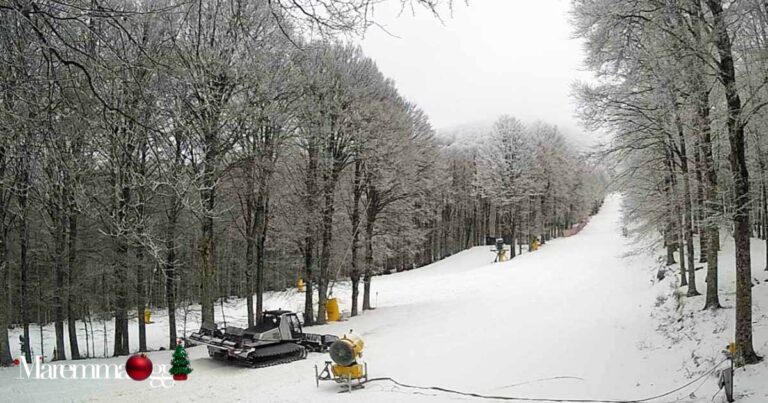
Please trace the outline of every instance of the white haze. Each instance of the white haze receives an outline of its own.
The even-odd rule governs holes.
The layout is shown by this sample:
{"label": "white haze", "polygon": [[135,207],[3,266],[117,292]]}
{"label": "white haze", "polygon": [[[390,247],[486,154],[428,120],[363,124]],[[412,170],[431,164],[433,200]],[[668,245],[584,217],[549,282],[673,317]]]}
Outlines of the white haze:
{"label": "white haze", "polygon": [[540,120],[556,125],[573,140],[582,144],[594,143],[594,135],[582,133],[575,116],[574,102],[570,95],[574,80],[586,80],[590,77],[581,67],[583,56],[581,41],[572,39],[572,29],[569,23],[570,0],[470,0],[467,6],[460,0],[455,2],[452,15],[446,8],[441,11],[442,22],[423,9],[401,11],[397,1],[384,2],[376,8],[374,19],[385,28],[372,27],[362,42],[364,52],[375,60],[384,74],[394,79],[402,94],[425,110],[437,130],[452,129],[457,126],[487,126],[501,114],[510,114],[527,123]]}

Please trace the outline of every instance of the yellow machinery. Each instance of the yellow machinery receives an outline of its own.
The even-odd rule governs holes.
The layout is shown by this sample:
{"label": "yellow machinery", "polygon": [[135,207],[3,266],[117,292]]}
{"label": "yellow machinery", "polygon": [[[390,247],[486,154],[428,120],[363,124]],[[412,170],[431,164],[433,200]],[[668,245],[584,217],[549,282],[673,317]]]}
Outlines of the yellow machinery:
{"label": "yellow machinery", "polygon": [[326,302],[326,315],[328,321],[340,321],[340,310],[337,298],[329,298]]}
{"label": "yellow machinery", "polygon": [[506,254],[506,250],[503,250],[498,252],[497,251],[497,255],[496,262],[503,262],[507,260],[508,260]]}
{"label": "yellow machinery", "polygon": [[504,242],[503,238],[497,238],[495,241],[495,247],[490,250],[496,254],[495,262],[502,262],[507,260],[507,253],[508,249],[504,248]]}
{"label": "yellow machinery", "polygon": [[530,251],[536,251],[538,250],[540,246],[540,242],[538,238],[537,238],[533,240],[530,246]]}
{"label": "yellow machinery", "polygon": [[305,292],[305,283],[303,279],[304,278],[299,278],[297,282],[297,291],[301,293]]}
{"label": "yellow machinery", "polygon": [[329,349],[329,353],[332,361],[325,361],[322,371],[318,371],[318,367],[315,366],[316,383],[319,388],[319,381],[328,381],[332,380],[341,385],[350,392],[354,389],[361,388],[367,380],[367,364],[361,360],[364,343],[362,339],[351,331],[332,344]]}

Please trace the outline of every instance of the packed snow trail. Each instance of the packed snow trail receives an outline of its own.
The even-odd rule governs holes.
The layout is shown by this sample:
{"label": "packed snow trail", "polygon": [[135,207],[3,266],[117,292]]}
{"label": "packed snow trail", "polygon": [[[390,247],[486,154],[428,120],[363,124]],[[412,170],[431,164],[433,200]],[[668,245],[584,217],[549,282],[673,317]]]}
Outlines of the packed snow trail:
{"label": "packed snow trail", "polygon": [[[650,284],[654,263],[650,256],[625,257],[631,247],[620,234],[620,198],[612,195],[579,235],[549,242],[538,251],[524,254],[506,262],[494,264],[489,247],[477,247],[417,270],[374,278],[376,309],[351,320],[308,329],[315,333],[343,333],[353,328],[367,342],[364,354],[371,377],[391,377],[407,384],[431,385],[484,394],[532,397],[569,398],[635,399],[668,391],[690,380],[680,370],[681,356],[667,351],[668,341],[655,331],[656,323],[650,314],[656,293]],[[0,372],[0,392],[14,401],[214,401],[304,402],[311,401],[444,401],[458,397],[436,392],[415,391],[384,383],[373,383],[351,394],[338,394],[339,387],[330,382],[315,386],[313,366],[329,358],[323,354],[310,354],[307,360],[261,369],[245,368],[209,359],[203,346],[188,349],[193,370],[187,382],[176,382],[172,388],[152,388],[148,383],[125,380],[101,381],[75,380],[19,380],[19,369],[5,369]],[[170,363],[170,351],[149,353],[155,365]],[[151,337],[165,341],[164,326],[149,325],[148,331],[160,333]],[[87,360],[91,363],[124,363],[124,358]],[[300,304],[301,294],[277,303]],[[338,295],[346,302],[346,291]]]}

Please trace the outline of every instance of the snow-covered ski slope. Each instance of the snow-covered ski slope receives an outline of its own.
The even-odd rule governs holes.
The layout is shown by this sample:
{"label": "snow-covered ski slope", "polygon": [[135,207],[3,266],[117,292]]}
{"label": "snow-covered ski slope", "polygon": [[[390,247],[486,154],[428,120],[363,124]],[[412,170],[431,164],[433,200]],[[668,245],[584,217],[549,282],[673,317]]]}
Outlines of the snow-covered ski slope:
{"label": "snow-covered ski slope", "polygon": [[[477,247],[418,270],[374,278],[376,309],[348,321],[307,329],[312,332],[341,334],[352,328],[366,340],[365,356],[371,377],[390,377],[408,384],[443,387],[482,394],[520,397],[631,400],[656,395],[691,381],[722,356],[715,346],[701,352],[697,342],[683,338],[675,344],[660,330],[659,295],[672,294],[667,283],[652,283],[657,263],[651,253],[626,256],[633,247],[620,234],[620,196],[611,196],[586,228],[576,236],[549,242],[537,252],[527,253],[507,262],[494,264],[489,247]],[[135,402],[204,401],[303,402],[421,402],[474,399],[433,391],[405,389],[386,382],[372,383],[352,394],[340,393],[333,382],[315,386],[314,367],[329,357],[312,353],[306,360],[268,368],[250,369],[208,359],[204,346],[188,349],[194,371],[187,382],[176,382],[172,388],[152,388],[147,381],[31,380],[19,379],[19,368],[0,369],[0,396],[11,397],[11,401],[125,401]],[[707,376],[687,389],[655,401],[709,401],[717,389],[715,376]],[[748,370],[750,391],[742,396],[745,402],[768,402],[768,391],[757,382],[760,373],[768,376],[763,365]],[[268,308],[297,308],[302,295],[282,293],[268,298]],[[150,343],[165,344],[167,327],[162,316],[148,328]],[[244,306],[240,303],[225,308],[230,322],[244,319]],[[155,364],[169,364],[171,352],[163,351],[148,354]],[[767,342],[764,328],[756,327],[756,347]],[[124,363],[125,358],[93,359],[87,363]],[[335,294],[347,303],[349,290],[337,284]],[[692,352],[698,354],[698,368],[692,361]]]}

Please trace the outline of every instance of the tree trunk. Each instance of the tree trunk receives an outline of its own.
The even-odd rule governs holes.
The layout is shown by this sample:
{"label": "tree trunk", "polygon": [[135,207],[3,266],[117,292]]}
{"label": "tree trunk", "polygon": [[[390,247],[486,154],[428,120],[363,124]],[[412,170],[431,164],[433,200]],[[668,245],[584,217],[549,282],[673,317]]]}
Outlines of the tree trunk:
{"label": "tree trunk", "polygon": [[318,308],[316,324],[326,324],[326,310],[325,306],[328,295],[327,294],[330,277],[330,266],[333,231],[333,216],[335,211],[334,200],[334,190],[337,177],[335,172],[325,175],[323,195],[324,204],[321,215],[321,251],[318,281]]}
{"label": "tree trunk", "polygon": [[[254,288],[255,264],[254,256],[255,250],[255,238],[248,233],[245,238],[246,244],[245,268],[246,286],[246,297],[248,321],[248,327],[253,327],[255,322],[254,305],[254,300],[255,286]],[[246,231],[248,232],[249,223],[246,223]],[[246,214],[250,214],[248,211]]]}
{"label": "tree trunk", "polygon": [[[21,279],[20,289],[21,315],[23,331],[23,336],[27,347],[23,352],[25,358],[27,363],[32,363],[30,343],[29,320],[29,299],[27,293],[30,286],[28,282],[29,261],[28,257],[29,245],[29,226],[28,207],[30,182],[30,178],[28,162],[26,151],[23,155],[22,178],[21,188],[18,198],[20,213],[19,244],[20,246],[20,275]],[[4,262],[0,260],[0,266]]]}
{"label": "tree trunk", "polygon": [[693,235],[693,212],[691,208],[690,193],[690,188],[688,176],[684,173],[684,197],[686,197],[684,205],[684,218],[683,222],[685,227],[685,238],[688,262],[688,287],[687,296],[689,297],[701,295],[697,290],[695,274],[695,261]]}
{"label": "tree trunk", "polygon": [[147,297],[146,298],[145,282],[146,270],[144,266],[144,260],[143,253],[140,246],[138,246],[135,254],[137,260],[136,264],[137,272],[137,282],[136,286],[137,293],[136,298],[138,323],[139,352],[147,352],[145,318],[144,313],[146,306],[145,302]]}
{"label": "tree trunk", "polygon": [[169,330],[169,349],[175,349],[177,340],[176,321],[175,290],[176,268],[176,227],[178,216],[178,211],[176,208],[176,197],[173,196],[171,202],[171,210],[168,214],[168,225],[166,243],[166,259],[164,268],[165,276],[165,283],[166,303],[168,312]]}
{"label": "tree trunk", "polygon": [[71,358],[75,360],[81,359],[80,355],[77,335],[76,324],[77,317],[74,310],[76,293],[75,286],[75,273],[77,265],[77,238],[78,234],[77,219],[77,215],[74,204],[74,196],[70,194],[73,190],[69,189],[70,199],[68,222],[69,220],[68,247],[68,267],[67,290],[67,313],[68,329]]}
{"label": "tree trunk", "polygon": [[256,319],[257,323],[261,322],[263,311],[263,296],[265,289],[265,274],[266,240],[268,228],[268,195],[265,182],[263,183],[260,192],[257,202],[257,232],[256,255]]}
{"label": "tree trunk", "polygon": [[310,140],[307,151],[308,155],[307,176],[305,179],[305,185],[307,193],[305,200],[306,214],[306,222],[304,246],[304,265],[305,297],[304,320],[306,325],[312,325],[314,321],[313,287],[314,281],[313,265],[314,263],[315,233],[316,229],[315,222],[315,218],[317,187],[317,176],[319,152],[317,144]]}
{"label": "tree trunk", "polygon": [[705,216],[704,210],[705,200],[704,189],[706,185],[704,181],[704,177],[703,173],[705,166],[703,162],[703,145],[701,139],[701,133],[697,133],[695,144],[695,149],[694,153],[695,159],[694,164],[695,168],[696,188],[696,197],[695,220],[697,229],[699,236],[699,248],[700,246],[699,259],[699,263],[706,263],[708,255],[707,246],[709,242],[707,238],[708,232],[707,226],[704,222]]}
{"label": "tree trunk", "polygon": [[533,200],[535,196],[529,196],[528,204],[529,208],[528,215],[529,220],[528,221],[528,238],[527,243],[530,252],[531,245],[535,238],[536,229],[535,227],[537,220],[537,214],[534,201]]}
{"label": "tree trunk", "polygon": [[[762,238],[765,242],[767,248],[768,246],[768,189],[766,189],[766,165],[759,146],[756,151],[759,154],[758,158],[758,162],[760,170],[760,177],[761,197],[760,206],[761,216]],[[766,265],[765,270],[768,271],[768,249],[766,249]]]}
{"label": "tree trunk", "polygon": [[692,207],[692,199],[686,141],[680,117],[676,109],[675,114],[679,145],[679,154],[683,187],[683,218],[682,222],[683,226],[687,252],[688,280],[688,287],[687,296],[689,297],[701,295],[696,288],[694,245],[693,238],[693,221],[694,213]]}
{"label": "tree trunk", "polygon": [[[145,313],[148,304],[147,289],[147,269],[144,254],[144,246],[140,241],[135,247],[136,267],[137,271],[136,296],[136,301],[138,325],[139,352],[147,352],[146,334]],[[147,178],[147,141],[146,137],[142,137],[139,149],[137,174],[141,181],[137,188],[137,202],[136,211],[138,226],[136,232],[142,237],[145,231],[146,209],[146,198],[144,182]]]}
{"label": "tree trunk", "polygon": [[[115,269],[116,283],[113,285],[116,291],[115,308],[114,356],[129,354],[129,340],[127,310],[128,308],[127,281],[128,247],[125,240],[119,234],[114,239],[117,258]],[[117,202],[117,217],[119,225],[123,225],[127,219],[127,209],[130,202],[131,192],[129,185],[125,184],[126,180],[123,173],[119,173],[118,175],[121,186],[119,199]]]}
{"label": "tree trunk", "polygon": [[679,207],[676,207],[677,228],[678,228],[677,234],[678,249],[680,265],[681,286],[688,286],[687,265],[687,261],[685,255],[685,238],[684,219],[680,210]]}
{"label": "tree trunk", "polygon": [[10,347],[8,332],[8,326],[10,319],[8,301],[8,286],[9,267],[7,259],[8,254],[7,247],[7,228],[4,221],[5,220],[4,213],[0,213],[0,230],[0,367],[5,366],[11,366],[13,362]]}
{"label": "tree trunk", "polygon": [[[314,234],[310,233],[311,228],[307,228],[307,234],[304,241],[304,271],[305,293],[304,324],[306,325],[310,325],[314,324],[313,287],[313,272],[312,268],[314,257]],[[311,223],[306,226],[311,227]]]}
{"label": "tree trunk", "polygon": [[[54,296],[54,318],[56,346],[56,353],[53,360],[65,360],[66,356],[64,336],[64,325],[65,307],[64,305],[66,293],[65,283],[67,278],[64,257],[66,245],[66,219],[64,210],[61,204],[62,200],[58,200],[55,215],[54,230],[55,234],[54,245],[54,266],[56,286],[56,292]],[[58,196],[63,199],[63,195]]]}
{"label": "tree trunk", "polygon": [[[175,187],[171,186],[170,195],[166,209],[167,228],[166,229],[166,259],[164,265],[165,282],[164,282],[166,303],[168,312],[169,330],[169,349],[175,349],[177,342],[176,315],[176,283],[177,275],[176,271],[177,265],[177,226],[182,207],[182,201]],[[179,136],[175,136],[173,170],[173,174],[183,168],[183,143]]]}
{"label": "tree trunk", "polygon": [[721,0],[705,0],[713,17],[713,37],[720,58],[718,63],[719,77],[724,87],[728,111],[727,125],[730,145],[730,162],[734,185],[734,233],[736,265],[736,315],[735,338],[736,347],[735,362],[737,366],[758,363],[761,359],[754,350],[752,332],[752,290],[750,244],[749,205],[749,178],[745,154],[744,124],[741,120],[741,100],[739,96],[733,57],[731,39],[727,30],[727,25]]}
{"label": "tree trunk", "polygon": [[245,211],[243,211],[245,226],[245,240],[246,244],[245,261],[247,319],[248,327],[253,327],[256,321],[256,315],[254,311],[254,295],[256,292],[256,261],[255,257],[257,240],[256,238],[258,214],[256,210],[255,181],[255,162],[251,156],[245,176]]}
{"label": "tree trunk", "polygon": [[[215,272],[213,258],[213,247],[214,243],[213,238],[213,220],[211,216],[203,217],[201,229],[201,236],[198,242],[198,251],[200,259],[201,271],[201,321],[204,323],[215,323],[214,305],[215,285]],[[213,202],[209,201],[205,204],[212,206]]]}
{"label": "tree trunk", "polygon": [[116,282],[113,287],[116,289],[115,310],[114,356],[126,355],[129,354],[129,341],[127,311],[127,300],[126,289],[127,279],[125,263],[127,259],[127,247],[118,240],[122,244],[118,248],[118,252],[119,260],[116,265],[115,271],[116,277]]}
{"label": "tree trunk", "polygon": [[367,214],[366,216],[365,231],[365,243],[364,274],[363,311],[372,309],[371,302],[371,280],[373,269],[373,253],[372,242],[375,219],[375,215]]}
{"label": "tree trunk", "polygon": [[[370,181],[366,181],[366,192],[367,200],[365,230],[365,257],[364,280],[363,311],[372,309],[371,302],[371,281],[373,274],[373,240],[376,218],[383,208],[383,204],[381,199],[379,190]],[[497,210],[497,217],[499,216]]]}
{"label": "tree trunk", "polygon": [[359,232],[360,220],[360,202],[362,194],[362,187],[361,183],[362,173],[362,163],[360,159],[356,159],[354,168],[353,191],[353,203],[351,215],[352,234],[351,251],[351,269],[350,276],[352,291],[352,301],[351,316],[357,316],[358,312],[359,284],[360,278],[360,274],[358,254]]}
{"label": "tree trunk", "polygon": [[201,322],[215,323],[214,302],[216,295],[216,270],[214,260],[214,224],[216,185],[215,171],[218,155],[218,147],[216,133],[212,131],[205,136],[205,149],[204,164],[202,170],[202,186],[200,190],[200,196],[203,209],[203,215],[201,225],[201,235],[198,245],[199,260],[201,272]]}
{"label": "tree trunk", "polygon": [[[667,200],[669,212],[672,216],[674,231],[672,231],[679,253],[681,286],[688,286],[688,279],[686,276],[686,262],[684,254],[683,237],[684,231],[678,197],[677,196],[673,156],[673,147],[671,143],[665,152],[666,155],[665,162],[668,173],[668,177],[666,180],[667,189],[666,187]],[[672,142],[670,137],[670,143]]]}
{"label": "tree trunk", "polygon": [[146,334],[145,317],[144,313],[146,308],[144,301],[146,297],[146,293],[144,291],[145,283],[144,279],[145,273],[144,267],[140,264],[136,266],[138,270],[137,275],[137,307],[139,348],[140,352],[147,352],[146,339]]}
{"label": "tree trunk", "polygon": [[676,246],[674,234],[674,225],[672,219],[668,219],[667,226],[664,232],[664,236],[666,248],[666,266],[670,266],[675,264],[676,262],[674,257],[675,247]]}
{"label": "tree trunk", "polygon": [[[694,71],[691,77],[691,87],[696,109],[695,124],[694,126],[698,136],[701,167],[700,171],[704,176],[699,182],[699,186],[704,190],[699,207],[701,214],[700,229],[702,245],[700,254],[703,262],[707,262],[705,309],[717,309],[721,308],[719,300],[718,268],[719,236],[719,229],[715,219],[718,192],[717,175],[712,148],[709,93],[706,83],[705,65],[703,61],[697,58],[692,58]],[[702,52],[706,52],[706,45],[703,37],[705,22],[700,0],[691,0],[691,17],[693,21],[692,32],[694,36],[695,48]]]}
{"label": "tree trunk", "polygon": [[8,301],[8,294],[9,290],[8,285],[9,270],[8,257],[8,235],[9,229],[8,218],[11,196],[11,188],[7,179],[9,179],[8,164],[9,163],[8,150],[4,145],[0,143],[0,366],[10,366],[13,362],[11,355],[8,333],[8,325],[10,321]]}
{"label": "tree trunk", "polygon": [[[707,286],[704,309],[718,309],[722,307],[719,301],[719,287],[718,274],[719,258],[718,254],[720,249],[718,224],[715,219],[718,191],[717,174],[713,157],[709,109],[708,93],[704,92],[703,81],[699,80],[701,86],[698,92],[697,110],[698,114],[698,128],[702,141],[702,158],[703,168],[706,178],[704,186],[706,202],[702,204],[704,226],[706,230],[707,247],[706,252],[707,271],[706,280]],[[693,1],[699,4],[699,0]]]}
{"label": "tree trunk", "polygon": [[511,226],[511,230],[510,251],[510,259],[516,257],[515,242],[515,241],[517,234],[517,224],[516,213],[517,212],[513,211],[509,214],[511,214],[511,220],[512,218]]}
{"label": "tree trunk", "polygon": [[[544,193],[540,197],[540,214],[541,218],[540,227],[540,244],[544,245],[548,239],[547,238],[547,221],[548,221],[546,205],[546,198]],[[546,192],[550,191],[549,190],[550,185],[548,182]]]}
{"label": "tree trunk", "polygon": [[762,205],[763,217],[763,221],[764,237],[766,249],[766,262],[765,271],[768,271],[768,192],[766,188],[765,175],[765,171],[763,171],[762,176],[762,191],[763,201]]}

